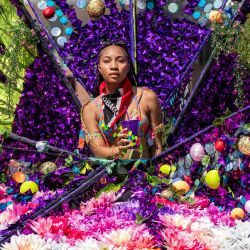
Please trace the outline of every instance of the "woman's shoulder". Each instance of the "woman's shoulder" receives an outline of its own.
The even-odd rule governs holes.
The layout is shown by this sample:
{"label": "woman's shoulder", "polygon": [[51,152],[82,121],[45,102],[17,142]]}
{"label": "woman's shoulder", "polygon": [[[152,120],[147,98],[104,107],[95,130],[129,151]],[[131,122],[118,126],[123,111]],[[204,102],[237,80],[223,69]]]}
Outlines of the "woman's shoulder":
{"label": "woman's shoulder", "polygon": [[91,110],[91,112],[99,110],[101,106],[101,97],[99,96],[86,103],[82,108],[82,112],[85,113],[90,112]]}
{"label": "woman's shoulder", "polygon": [[141,98],[145,100],[146,101],[148,101],[153,100],[158,98],[156,93],[154,91],[147,87],[136,87],[137,92],[136,90],[138,96],[142,96]]}

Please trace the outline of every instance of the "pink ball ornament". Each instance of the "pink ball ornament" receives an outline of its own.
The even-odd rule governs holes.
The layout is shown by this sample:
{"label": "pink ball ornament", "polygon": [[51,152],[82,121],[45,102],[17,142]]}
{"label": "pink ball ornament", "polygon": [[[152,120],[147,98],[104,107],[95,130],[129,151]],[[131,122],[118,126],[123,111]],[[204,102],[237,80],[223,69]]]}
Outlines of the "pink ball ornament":
{"label": "pink ball ornament", "polygon": [[250,200],[246,201],[246,202],[244,206],[245,211],[248,213],[250,213]]}
{"label": "pink ball ornament", "polygon": [[192,145],[190,149],[190,156],[191,156],[193,160],[200,162],[205,154],[205,152],[203,147],[200,143],[196,143]]}

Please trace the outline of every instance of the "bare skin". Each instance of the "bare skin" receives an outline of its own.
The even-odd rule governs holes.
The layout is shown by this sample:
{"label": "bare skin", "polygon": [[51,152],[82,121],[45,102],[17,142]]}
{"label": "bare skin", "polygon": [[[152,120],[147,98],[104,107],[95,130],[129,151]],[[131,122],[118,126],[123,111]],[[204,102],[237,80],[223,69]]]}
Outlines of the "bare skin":
{"label": "bare skin", "polygon": [[[111,45],[105,48],[101,52],[98,68],[106,83],[107,87],[107,93],[114,93],[117,89],[121,87],[128,74],[130,66],[128,60],[128,56],[125,50],[118,46]],[[127,152],[123,158],[130,158],[132,148],[131,141],[127,139],[126,130],[122,130],[118,135],[117,140],[111,143],[107,146],[103,137],[92,139],[89,144],[94,155],[98,158],[112,159],[120,155],[123,150],[127,148]],[[149,118],[149,127],[151,129],[158,125],[162,122],[161,109],[157,95],[151,90],[133,86],[134,95],[136,95],[137,99],[142,98],[139,104],[140,116]],[[87,130],[90,133],[100,133],[98,126],[100,115],[100,110],[97,105],[97,103],[101,104],[101,97],[99,96],[89,103],[82,109],[83,120]],[[154,146],[149,148],[146,138],[141,138],[141,143],[144,148],[141,156],[138,149],[133,149],[132,158],[149,158],[162,152],[161,134],[156,134]],[[136,104],[132,99],[127,111],[129,118],[135,108],[136,110]],[[121,118],[124,120],[129,119],[126,117]]]}

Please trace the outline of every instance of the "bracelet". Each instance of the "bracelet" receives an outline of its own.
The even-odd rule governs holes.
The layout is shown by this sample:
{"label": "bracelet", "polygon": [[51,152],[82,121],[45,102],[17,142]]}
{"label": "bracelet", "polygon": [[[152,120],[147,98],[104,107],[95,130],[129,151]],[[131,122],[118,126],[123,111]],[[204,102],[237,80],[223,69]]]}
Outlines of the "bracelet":
{"label": "bracelet", "polygon": [[154,134],[158,134],[163,133],[165,128],[164,129],[164,125],[165,124],[161,123],[160,124],[153,127],[153,130]]}
{"label": "bracelet", "polygon": [[95,138],[102,138],[102,136],[100,132],[96,132],[90,133],[87,132],[85,136],[86,140],[85,138],[86,142],[90,142],[91,141]]}

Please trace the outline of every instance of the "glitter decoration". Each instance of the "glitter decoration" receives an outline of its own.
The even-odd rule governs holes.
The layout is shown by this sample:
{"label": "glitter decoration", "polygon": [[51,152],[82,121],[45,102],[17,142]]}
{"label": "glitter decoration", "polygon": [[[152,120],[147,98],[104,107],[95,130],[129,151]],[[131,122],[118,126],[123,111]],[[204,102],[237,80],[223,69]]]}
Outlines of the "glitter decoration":
{"label": "glitter decoration", "polygon": [[54,36],[59,36],[61,33],[61,29],[58,27],[53,27],[51,30],[51,34]]}
{"label": "glitter decoration", "polygon": [[38,9],[43,10],[47,7],[47,5],[46,1],[43,0],[43,1],[38,2],[37,5]]}
{"label": "glitter decoration", "polygon": [[53,7],[55,5],[54,1],[49,0],[47,3],[48,8],[49,7]]}
{"label": "glitter decoration", "polygon": [[201,13],[199,11],[195,11],[192,16],[196,19],[198,19],[200,17]]}
{"label": "glitter decoration", "polygon": [[50,22],[53,22],[57,20],[57,15],[54,15],[52,18],[48,19]]}
{"label": "glitter decoration", "polygon": [[105,11],[105,7],[104,3],[100,0],[90,0],[88,5],[87,6],[87,11],[90,17],[95,18],[97,18],[103,15]]}
{"label": "glitter decoration", "polygon": [[63,16],[60,18],[60,23],[63,24],[67,24],[68,20],[67,17]]}
{"label": "glitter decoration", "polygon": [[217,0],[213,3],[213,7],[217,9],[221,8],[222,4],[222,0]]}
{"label": "glitter decoration", "polygon": [[206,5],[206,0],[200,0],[200,2],[198,4],[199,7],[202,8]]}
{"label": "glitter decoration", "polygon": [[141,10],[145,10],[146,8],[146,1],[144,0],[138,0],[136,4],[137,8]]}
{"label": "glitter decoration", "polygon": [[207,23],[208,19],[204,17],[200,18],[199,18],[198,22],[201,26],[205,26]]}
{"label": "glitter decoration", "polygon": [[70,36],[72,34],[73,30],[73,28],[71,27],[67,27],[65,30],[65,34]]}
{"label": "glitter decoration", "polygon": [[175,3],[171,3],[168,5],[168,9],[170,13],[176,13],[178,10],[178,5]]}
{"label": "glitter decoration", "polygon": [[76,6],[78,7],[76,8],[82,9],[86,8],[87,4],[87,1],[85,0],[77,0]]}
{"label": "glitter decoration", "polygon": [[207,13],[211,11],[213,7],[214,6],[210,3],[208,4],[204,7],[204,12],[208,12]]}
{"label": "glitter decoration", "polygon": [[59,46],[64,46],[64,45],[67,41],[66,37],[62,36],[61,36],[57,38],[57,42]]}
{"label": "glitter decoration", "polygon": [[55,13],[58,17],[62,17],[63,15],[63,13],[61,9],[57,9]]}

